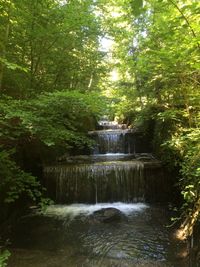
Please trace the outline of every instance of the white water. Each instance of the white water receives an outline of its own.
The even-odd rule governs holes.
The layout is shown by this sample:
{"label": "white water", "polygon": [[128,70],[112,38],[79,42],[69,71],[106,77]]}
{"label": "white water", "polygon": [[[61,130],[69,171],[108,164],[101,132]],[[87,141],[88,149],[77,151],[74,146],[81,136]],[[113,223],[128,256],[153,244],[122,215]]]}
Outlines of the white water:
{"label": "white water", "polygon": [[94,212],[103,208],[115,208],[119,210],[124,214],[128,216],[133,214],[136,212],[141,212],[145,210],[145,209],[149,207],[147,204],[141,203],[134,203],[136,204],[128,203],[117,202],[113,203],[100,203],[91,205],[89,204],[81,204],[61,205],[53,205],[49,206],[45,212],[45,215],[59,217],[64,218],[66,217],[71,219],[71,220],[80,215],[84,215],[86,216],[90,215]]}
{"label": "white water", "polygon": [[128,154],[122,153],[108,153],[104,154],[99,154],[102,156],[125,156]]}

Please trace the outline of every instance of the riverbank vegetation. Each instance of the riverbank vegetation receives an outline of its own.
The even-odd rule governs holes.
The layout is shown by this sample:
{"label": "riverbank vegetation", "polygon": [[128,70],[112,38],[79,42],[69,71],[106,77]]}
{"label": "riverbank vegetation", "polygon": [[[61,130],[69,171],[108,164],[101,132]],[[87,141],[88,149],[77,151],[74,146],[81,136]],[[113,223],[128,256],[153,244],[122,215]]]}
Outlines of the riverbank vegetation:
{"label": "riverbank vegetation", "polygon": [[107,69],[103,62],[104,53],[98,49],[99,45],[99,36],[102,32],[99,20],[94,13],[95,7],[91,1],[74,2],[66,3],[52,0],[38,1],[8,1],[0,0],[0,95],[0,209],[1,217],[0,222],[2,229],[0,239],[0,251],[2,255],[0,259],[0,265],[4,267],[8,254],[4,248],[5,240],[8,236],[9,225],[14,223],[20,215],[27,211],[27,208],[36,204],[42,208],[50,201],[46,198],[46,194],[42,179],[42,168],[45,162],[49,162],[66,153],[74,153],[83,150],[89,150],[92,144],[87,135],[88,130],[95,129],[97,122],[107,107],[105,99],[98,91],[98,84]]}
{"label": "riverbank vegetation", "polygon": [[187,218],[183,225],[182,238],[191,235],[193,226],[199,216],[200,162],[200,74],[199,70],[200,64],[200,49],[199,38],[200,34],[199,21],[200,5],[198,1],[178,1],[164,0],[162,1],[131,1],[132,5],[124,4],[122,14],[113,21],[116,28],[113,37],[115,41],[114,52],[115,70],[118,75],[118,79],[115,83],[114,94],[123,100],[116,105],[117,114],[120,119],[134,126],[144,129],[146,133],[151,135],[153,152],[165,163],[168,168],[179,170],[179,185],[184,201],[183,212]]}
{"label": "riverbank vegetation", "polygon": [[[42,202],[44,192],[40,172],[44,163],[67,152],[78,151],[90,149],[92,142],[87,135],[88,130],[95,129],[98,119],[105,113],[130,126],[139,128],[150,137],[153,152],[163,161],[168,168],[179,170],[178,184],[184,200],[183,213],[186,219],[183,225],[183,238],[191,234],[193,226],[198,219],[200,208],[200,60],[200,31],[199,24],[200,4],[198,0],[147,0],[121,0],[109,1],[101,0],[67,1],[47,0],[39,1],[15,0],[0,0],[0,92],[1,96],[0,103],[0,158],[1,172],[0,189],[1,220],[7,220],[11,207],[22,207],[24,203]],[[105,48],[107,42],[110,41],[110,48]]]}

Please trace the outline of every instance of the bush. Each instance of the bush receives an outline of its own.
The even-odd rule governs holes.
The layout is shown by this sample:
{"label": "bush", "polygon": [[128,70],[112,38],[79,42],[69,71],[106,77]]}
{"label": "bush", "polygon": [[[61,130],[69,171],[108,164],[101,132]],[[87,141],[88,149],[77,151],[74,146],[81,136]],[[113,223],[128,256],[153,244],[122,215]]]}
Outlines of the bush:
{"label": "bush", "polygon": [[2,205],[8,205],[13,203],[17,200],[23,199],[28,200],[32,202],[38,202],[41,200],[42,196],[42,189],[40,184],[34,176],[21,170],[11,158],[10,152],[3,150],[0,153],[0,178],[1,176],[0,185],[0,203],[2,208]]}

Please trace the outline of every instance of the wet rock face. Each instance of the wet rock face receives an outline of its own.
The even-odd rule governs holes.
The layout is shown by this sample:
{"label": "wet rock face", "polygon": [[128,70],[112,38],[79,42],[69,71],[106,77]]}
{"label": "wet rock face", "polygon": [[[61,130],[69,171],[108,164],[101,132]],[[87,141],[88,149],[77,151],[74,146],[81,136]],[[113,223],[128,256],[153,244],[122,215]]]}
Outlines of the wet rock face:
{"label": "wet rock face", "polygon": [[104,223],[117,222],[121,220],[124,216],[121,211],[115,208],[102,208],[102,209],[95,211],[90,217],[90,221],[96,223]]}

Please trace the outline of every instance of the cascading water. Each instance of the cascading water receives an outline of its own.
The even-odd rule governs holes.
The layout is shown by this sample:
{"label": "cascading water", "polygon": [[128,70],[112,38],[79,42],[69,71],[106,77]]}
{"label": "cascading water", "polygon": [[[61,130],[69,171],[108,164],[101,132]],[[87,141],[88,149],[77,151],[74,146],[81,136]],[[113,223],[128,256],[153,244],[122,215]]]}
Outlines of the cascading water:
{"label": "cascading water", "polygon": [[122,126],[112,122],[107,122],[103,121],[103,126],[106,130],[93,131],[89,133],[96,141],[98,149],[94,149],[95,153],[91,156],[73,157],[70,158],[69,163],[52,166],[45,166],[44,171],[45,183],[50,197],[57,203],[85,203],[108,202],[122,201],[124,202],[155,201],[156,194],[161,202],[164,195],[161,196],[152,190],[153,194],[151,194],[151,187],[154,188],[154,186],[149,186],[151,183],[147,177],[154,171],[155,165],[158,174],[159,173],[159,180],[155,181],[159,188],[158,192],[163,188],[164,193],[167,183],[163,181],[163,176],[160,163],[147,154],[137,155],[134,150],[131,153],[131,141],[130,134],[132,130],[126,128],[125,125]]}
{"label": "cascading water", "polygon": [[84,164],[68,166],[53,166],[44,168],[47,178],[47,188],[56,188],[55,197],[57,203],[65,203],[69,202],[74,203],[115,202],[115,201],[132,202],[144,201],[144,177],[143,173],[144,167],[144,163],[137,161],[120,161],[116,162],[100,162],[92,164]]}
{"label": "cascading water", "polygon": [[[48,207],[44,215],[38,214],[24,218],[17,226],[13,239],[8,267],[134,267],[189,267],[188,262],[180,257],[179,245],[171,240],[169,229],[164,227],[168,223],[169,215],[164,208],[144,203],[147,202],[160,201],[164,195],[169,195],[169,184],[162,171],[161,164],[148,154],[136,154],[131,140],[130,130],[126,129],[124,125],[118,125],[117,123],[102,121],[103,130],[90,132],[98,144],[96,151],[93,155],[70,157],[66,159],[66,163],[53,166],[45,166],[44,171],[44,178],[48,194],[58,204]],[[98,212],[105,212],[106,216],[113,212],[117,212],[118,217],[113,216],[111,221],[104,220]]]}
{"label": "cascading water", "polygon": [[[130,153],[135,153],[135,138],[133,134],[133,130],[127,129],[123,125],[123,129],[119,128],[115,125],[115,123],[113,127],[111,123],[110,129],[108,129],[109,126],[106,127],[104,121],[104,128],[107,128],[102,130],[88,132],[95,139],[96,143],[96,145],[94,149],[94,154],[98,154],[117,153],[125,153],[123,154]],[[109,122],[108,125],[110,125]]]}
{"label": "cascading water", "polygon": [[99,153],[103,154],[104,153],[122,153],[126,152],[124,150],[125,145],[124,143],[125,141],[124,134],[120,132],[112,131],[101,131],[103,132],[99,132],[97,136],[98,138],[98,147]]}

